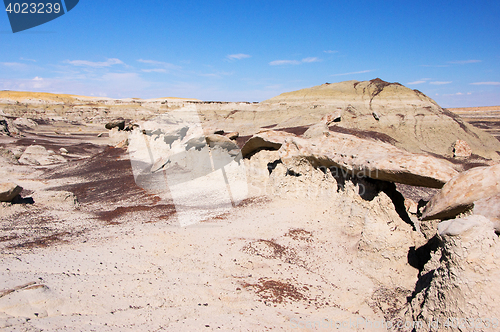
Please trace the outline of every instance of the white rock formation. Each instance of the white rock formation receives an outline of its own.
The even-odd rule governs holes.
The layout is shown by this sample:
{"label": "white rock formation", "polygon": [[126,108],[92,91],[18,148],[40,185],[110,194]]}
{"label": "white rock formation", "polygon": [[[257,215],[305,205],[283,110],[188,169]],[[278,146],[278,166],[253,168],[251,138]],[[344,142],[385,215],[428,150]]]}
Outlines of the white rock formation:
{"label": "white rock formation", "polygon": [[431,259],[425,266],[420,280],[417,284],[417,291],[411,302],[411,320],[420,322],[416,329],[417,332],[430,331],[482,331],[496,330],[500,325],[498,314],[500,310],[500,289],[497,284],[500,277],[500,240],[494,232],[492,222],[483,216],[470,216],[466,218],[444,221],[439,226],[439,233],[443,243],[442,248],[433,254]]}
{"label": "white rock formation", "polygon": [[476,201],[500,194],[500,164],[494,166],[473,168],[458,175],[445,184],[439,193],[432,197],[423,210],[422,217],[423,220],[452,218],[472,207],[472,204]]}
{"label": "white rock formation", "polygon": [[26,149],[19,159],[19,163],[29,165],[47,165],[66,162],[66,159],[60,155],[55,154],[50,152],[44,147],[40,145],[32,145],[26,148]]}
{"label": "white rock formation", "polygon": [[0,202],[9,202],[11,201],[18,195],[22,192],[23,188],[13,183],[0,183]]}

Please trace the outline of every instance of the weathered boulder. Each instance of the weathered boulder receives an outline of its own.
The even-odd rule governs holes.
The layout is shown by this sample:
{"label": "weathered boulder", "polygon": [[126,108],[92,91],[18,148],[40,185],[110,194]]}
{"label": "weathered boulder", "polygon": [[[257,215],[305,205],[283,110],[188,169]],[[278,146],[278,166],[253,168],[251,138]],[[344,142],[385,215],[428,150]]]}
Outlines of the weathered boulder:
{"label": "weathered boulder", "polygon": [[224,135],[231,140],[236,140],[239,136],[239,132],[235,131],[233,132],[225,133]]}
{"label": "weathered boulder", "polygon": [[216,134],[212,134],[214,135],[209,135],[205,137],[207,144],[212,148],[218,146],[225,150],[229,151],[234,150],[239,150],[239,148],[237,144],[227,137],[222,135]]}
{"label": "weathered boulder", "polygon": [[479,200],[474,202],[474,206],[473,213],[476,215],[480,215],[486,217],[492,221],[494,225],[496,231],[500,233],[500,194],[493,196]]}
{"label": "weathered boulder", "polygon": [[15,154],[14,152],[9,149],[5,148],[0,148],[0,160],[3,162],[10,164],[19,164],[18,159]]}
{"label": "weathered boulder", "polygon": [[437,229],[438,234],[442,237],[447,236],[458,236],[466,232],[474,227],[485,227],[489,229],[493,229],[493,225],[490,220],[485,217],[481,216],[477,216],[471,215],[471,216],[460,218],[455,219],[451,219],[443,221],[438,224]]}
{"label": "weathered boulder", "polygon": [[118,127],[115,127],[108,132],[109,138],[109,142],[108,144],[116,147],[118,145],[123,145],[123,142],[127,140],[129,136],[129,132],[126,132],[121,130],[120,131]]}
{"label": "weathered boulder", "polygon": [[65,158],[59,155],[47,151],[45,147],[38,145],[32,145],[26,148],[26,149],[19,159],[19,163],[29,165],[46,165],[58,163],[66,162]]}
{"label": "weathered boulder", "polygon": [[422,220],[437,219],[447,219],[452,218],[462,213],[471,208],[474,202],[486,198],[500,194],[500,164],[487,167],[477,167],[459,174],[444,185],[440,192],[433,196],[424,209],[422,213]]}
{"label": "weathered boulder", "polygon": [[461,140],[457,140],[453,145],[453,153],[454,157],[459,158],[467,158],[471,156],[472,154],[472,150],[466,141]]}
{"label": "weathered boulder", "polygon": [[64,191],[37,191],[31,195],[36,205],[37,204],[49,205],[53,208],[58,209],[74,209],[79,207],[79,202],[76,196],[72,192]]}
{"label": "weathered boulder", "polygon": [[19,129],[16,126],[13,119],[9,117],[0,117],[0,134],[9,135],[18,135],[21,133]]}
{"label": "weathered boulder", "polygon": [[[437,251],[431,253],[431,258],[425,265],[418,282],[416,291],[411,302],[411,315],[410,320],[421,323],[413,330],[417,332],[431,331],[483,331],[490,330],[493,324],[499,324],[498,315],[500,311],[498,279],[500,275],[500,238],[494,233],[491,221],[482,216],[470,216],[465,218],[443,221],[438,227],[441,244]],[[438,321],[440,329],[435,328]]]}
{"label": "weathered boulder", "polygon": [[124,130],[125,128],[125,120],[116,120],[108,122],[105,126],[106,129],[110,130],[114,128],[118,128],[120,130]]}
{"label": "weathered boulder", "polygon": [[0,119],[0,134],[9,135],[10,135],[9,124],[8,126],[7,120],[3,119]]}
{"label": "weathered boulder", "polygon": [[22,192],[23,188],[13,183],[0,183],[0,201],[3,202],[10,202],[17,196]]}
{"label": "weathered boulder", "polygon": [[13,124],[18,127],[23,127],[31,129],[37,127],[38,125],[36,122],[30,119],[20,117],[22,118],[18,118],[13,121]]}
{"label": "weathered boulder", "polygon": [[349,174],[361,177],[365,177],[417,186],[436,188],[440,188],[453,177],[458,174],[449,162],[426,155],[410,153],[395,147],[387,143],[364,139],[350,135],[330,132],[327,136],[310,139],[291,137],[285,140],[280,149],[281,161],[290,169],[302,159],[312,161],[315,166],[336,167],[344,170]]}
{"label": "weathered boulder", "polygon": [[326,114],[322,119],[321,122],[327,125],[328,126],[335,122],[340,122],[342,118],[342,114],[343,112],[342,108],[338,107],[333,113]]}
{"label": "weathered boulder", "polygon": [[244,158],[247,158],[252,155],[259,151],[264,150],[278,150],[284,142],[286,138],[293,137],[296,135],[282,131],[274,131],[270,130],[258,133],[248,140],[242,148],[241,152]]}
{"label": "weathered boulder", "polygon": [[329,132],[329,128],[328,127],[325,123],[322,122],[311,126],[306,130],[302,136],[302,137],[307,138],[316,138],[325,136]]}

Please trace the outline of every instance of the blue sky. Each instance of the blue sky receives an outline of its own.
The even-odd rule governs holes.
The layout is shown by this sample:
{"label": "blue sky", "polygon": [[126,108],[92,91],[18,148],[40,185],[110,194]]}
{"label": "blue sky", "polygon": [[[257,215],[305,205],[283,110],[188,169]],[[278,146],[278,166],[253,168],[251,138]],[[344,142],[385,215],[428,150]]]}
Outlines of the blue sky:
{"label": "blue sky", "polygon": [[185,0],[105,1],[81,0],[72,11],[53,21],[32,29],[12,34],[6,13],[0,14],[0,90],[23,90],[113,97],[117,98],[132,97],[149,98],[170,96],[229,101],[261,101],[281,93],[331,82],[379,78],[420,90],[434,99],[443,107],[500,105],[500,1],[408,1],[404,0],[334,1],[277,1],[273,0],[193,1]]}

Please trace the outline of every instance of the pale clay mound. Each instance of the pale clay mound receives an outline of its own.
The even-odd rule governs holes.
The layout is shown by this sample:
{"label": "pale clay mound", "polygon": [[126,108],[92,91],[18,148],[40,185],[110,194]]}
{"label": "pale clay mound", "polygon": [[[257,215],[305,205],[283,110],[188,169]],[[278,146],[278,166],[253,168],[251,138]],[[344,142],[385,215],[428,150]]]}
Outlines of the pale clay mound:
{"label": "pale clay mound", "polygon": [[[344,82],[302,90],[260,104],[199,102],[191,100],[119,100],[75,98],[68,103],[46,99],[20,104],[0,100],[4,118],[0,124],[0,173],[7,202],[0,203],[0,329],[8,331],[317,331],[498,331],[500,322],[498,295],[500,271],[497,206],[500,188],[495,165],[497,147],[488,149],[490,136],[449,115],[427,97],[399,85],[375,80],[368,82]],[[426,204],[430,200],[427,211],[442,201],[447,206],[463,205],[462,194],[481,191],[483,185],[490,190],[466,203],[468,209],[449,211],[443,219],[420,220]],[[420,150],[411,146],[421,137],[436,139],[429,119],[434,119],[449,133],[456,128],[456,136],[449,145],[428,141]],[[452,158],[451,146],[459,138],[471,146],[473,156]],[[127,119],[121,129],[105,130],[104,125],[120,118]],[[469,130],[487,143],[479,145],[469,139]],[[19,197],[10,198],[15,185],[24,188]],[[405,142],[396,128],[412,133]],[[404,111],[406,121],[389,124]],[[433,155],[411,153],[431,150]],[[472,173],[479,183],[468,180]],[[469,183],[459,188],[455,183]]]}

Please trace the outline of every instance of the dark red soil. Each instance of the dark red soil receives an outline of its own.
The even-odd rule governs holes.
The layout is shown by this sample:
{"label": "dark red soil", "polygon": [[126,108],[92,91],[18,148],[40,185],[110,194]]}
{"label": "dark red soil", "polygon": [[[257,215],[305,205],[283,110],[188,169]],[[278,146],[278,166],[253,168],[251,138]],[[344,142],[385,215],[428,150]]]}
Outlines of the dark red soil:
{"label": "dark red soil", "polygon": [[399,142],[388,135],[379,132],[364,130],[348,128],[337,126],[330,126],[328,130],[335,132],[352,135],[364,139],[369,139],[376,140],[387,143],[392,144]]}
{"label": "dark red soil", "polygon": [[152,213],[151,217],[158,217],[161,213],[163,217],[172,215],[175,210],[172,204],[159,204],[160,198],[148,192],[136,184],[126,149],[107,147],[101,152],[88,159],[74,161],[62,166],[56,170],[47,170],[46,179],[61,179],[65,178],[72,179],[73,183],[53,188],[51,189],[69,191],[76,195],[83,209],[96,214],[97,218],[106,222],[110,222],[129,213],[141,211],[148,211]]}
{"label": "dark red soil", "polygon": [[167,218],[171,216],[175,213],[175,206],[172,204],[161,204],[157,205],[147,205],[125,206],[120,206],[111,211],[107,211],[99,212],[97,214],[101,220],[109,223],[113,223],[117,219],[125,215],[137,212],[148,211],[148,218],[152,221],[155,219],[163,219]]}
{"label": "dark red soil", "polygon": [[304,134],[305,132],[310,127],[306,126],[299,126],[295,127],[291,127],[276,129],[276,131],[282,131],[300,136]]}
{"label": "dark red soil", "polygon": [[27,147],[31,145],[39,145],[43,146],[48,150],[52,150],[56,152],[62,147],[68,150],[72,154],[82,155],[89,156],[101,152],[104,148],[101,146],[89,143],[72,143],[67,141],[73,141],[76,139],[63,136],[54,136],[54,137],[42,135],[37,135],[36,138],[22,138],[17,140],[15,144],[16,146],[20,146]]}
{"label": "dark red soil", "polygon": [[240,136],[236,139],[236,143],[240,149],[245,145],[245,143],[254,135],[250,135],[246,136]]}
{"label": "dark red soil", "polygon": [[25,248],[25,249],[34,248],[47,247],[56,243],[68,242],[62,238],[71,235],[69,232],[61,232],[57,233],[51,235],[39,237],[31,241],[22,242],[22,243],[7,247],[8,249]]}

